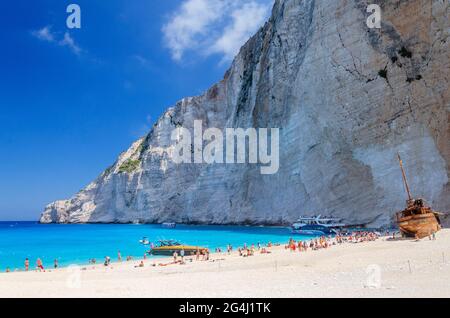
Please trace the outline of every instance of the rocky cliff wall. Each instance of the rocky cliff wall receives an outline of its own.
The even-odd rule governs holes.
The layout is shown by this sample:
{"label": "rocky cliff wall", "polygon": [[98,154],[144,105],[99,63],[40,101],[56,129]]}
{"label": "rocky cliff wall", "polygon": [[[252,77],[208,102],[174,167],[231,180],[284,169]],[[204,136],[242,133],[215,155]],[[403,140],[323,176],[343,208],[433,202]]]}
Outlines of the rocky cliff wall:
{"label": "rocky cliff wall", "polygon": [[[184,99],[168,110],[158,121],[146,137],[138,141],[96,180],[69,200],[58,201],[47,206],[40,222],[78,223],[83,222],[156,222],[173,221],[187,223],[239,224],[284,224],[293,221],[301,215],[321,214],[343,218],[346,223],[379,226],[391,224],[394,212],[404,207],[406,198],[396,156],[397,152],[401,152],[413,194],[424,197],[438,210],[450,212],[450,112],[449,89],[450,64],[449,51],[450,9],[448,0],[369,1],[361,0],[277,0],[271,18],[260,31],[245,44],[222,80],[200,96]],[[280,169],[276,175],[261,175],[258,165],[242,164],[186,164],[176,165],[172,160],[174,145],[170,138],[173,129],[180,126],[192,128],[194,120],[202,120],[205,127],[280,127]],[[369,29],[366,24],[367,5],[376,2],[382,9],[382,29]]]}

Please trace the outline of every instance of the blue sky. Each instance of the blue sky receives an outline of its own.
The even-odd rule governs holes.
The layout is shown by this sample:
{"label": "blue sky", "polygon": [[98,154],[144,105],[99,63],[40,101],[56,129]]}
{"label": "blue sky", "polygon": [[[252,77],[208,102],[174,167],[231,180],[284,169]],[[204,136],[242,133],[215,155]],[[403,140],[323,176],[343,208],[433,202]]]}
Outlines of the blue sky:
{"label": "blue sky", "polygon": [[[167,1],[133,0],[77,0],[67,1],[55,0],[7,0],[0,3],[0,177],[0,220],[36,220],[46,204],[58,199],[68,198],[85,186],[115,161],[116,157],[135,140],[146,133],[164,110],[183,97],[199,94],[221,78],[237,50],[264,21],[270,13],[272,0],[173,0]],[[66,8],[72,2],[81,7],[81,29],[68,29],[66,25]]]}

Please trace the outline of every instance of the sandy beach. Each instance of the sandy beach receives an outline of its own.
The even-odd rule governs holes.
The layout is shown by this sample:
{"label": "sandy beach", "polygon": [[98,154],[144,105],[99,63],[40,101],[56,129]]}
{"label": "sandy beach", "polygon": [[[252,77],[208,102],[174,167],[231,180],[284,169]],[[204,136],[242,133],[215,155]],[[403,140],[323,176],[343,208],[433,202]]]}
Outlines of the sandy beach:
{"label": "sandy beach", "polygon": [[153,268],[154,263],[168,263],[171,259],[146,259],[144,268],[136,268],[140,260],[112,264],[108,269],[101,265],[76,268],[66,268],[44,272],[17,272],[0,274],[0,297],[183,297],[383,297],[450,297],[450,230],[443,230],[437,234],[436,241],[424,239],[420,241],[408,240],[392,240],[384,236],[375,242],[347,243],[316,251],[294,252],[287,250],[282,246],[271,248],[271,254],[256,253],[253,257],[240,257],[236,251],[230,255],[224,253],[211,255],[211,261],[189,261],[184,265],[157,266]]}

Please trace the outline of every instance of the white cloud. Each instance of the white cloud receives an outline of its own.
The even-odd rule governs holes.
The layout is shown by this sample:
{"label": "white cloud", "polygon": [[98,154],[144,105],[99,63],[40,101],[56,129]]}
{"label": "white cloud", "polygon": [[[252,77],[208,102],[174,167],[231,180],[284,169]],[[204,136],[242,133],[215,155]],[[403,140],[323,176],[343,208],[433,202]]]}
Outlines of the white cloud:
{"label": "white cloud", "polygon": [[39,30],[33,31],[31,33],[33,36],[41,40],[49,42],[54,42],[54,36],[51,30],[51,28],[50,26],[46,26]]}
{"label": "white cloud", "polygon": [[148,69],[155,69],[155,66],[153,62],[147,58],[141,55],[137,54],[131,56],[131,59],[141,67]]}
{"label": "white cloud", "polygon": [[149,63],[149,61],[144,57],[138,54],[134,54],[136,55],[132,55],[132,58],[136,61],[142,66],[147,66]]}
{"label": "white cloud", "polygon": [[74,54],[78,55],[83,51],[80,46],[79,46],[68,32],[65,32],[63,38],[57,41],[58,35],[60,36],[62,32],[53,32],[50,25],[38,30],[32,31],[31,30],[31,34],[36,38],[42,41],[53,43],[61,46],[68,47]]}
{"label": "white cloud", "polygon": [[232,11],[231,15],[232,19],[231,23],[225,28],[223,35],[219,37],[211,48],[212,52],[224,54],[224,60],[231,60],[238,52],[240,48],[266,20],[268,9],[267,5],[255,2],[251,2],[249,3],[245,3],[243,6]]}
{"label": "white cloud", "polygon": [[170,48],[173,59],[180,60],[187,49],[197,47],[202,38],[207,35],[207,31],[211,24],[220,19],[226,4],[224,1],[218,0],[185,0],[175,14],[171,18],[169,22],[163,26],[163,32],[165,37],[166,45]]}
{"label": "white cloud", "polygon": [[81,49],[75,42],[68,32],[67,31],[64,35],[64,37],[60,42],[59,40],[59,45],[64,46],[66,46],[71,49],[71,50],[74,54],[78,55],[80,54],[82,50]]}
{"label": "white cloud", "polygon": [[180,61],[185,53],[189,51],[205,55],[217,53],[222,54],[226,60],[232,59],[245,42],[264,22],[268,16],[274,0],[242,0],[238,1],[230,0],[184,0],[181,5],[170,18],[168,22],[164,25],[162,29],[166,46],[170,49],[173,60]]}

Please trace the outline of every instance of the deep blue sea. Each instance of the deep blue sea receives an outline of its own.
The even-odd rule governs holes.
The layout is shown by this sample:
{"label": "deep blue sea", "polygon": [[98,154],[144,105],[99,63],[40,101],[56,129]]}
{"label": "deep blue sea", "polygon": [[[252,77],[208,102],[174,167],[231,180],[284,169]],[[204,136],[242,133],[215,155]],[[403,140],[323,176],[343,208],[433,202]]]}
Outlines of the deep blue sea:
{"label": "deep blue sea", "polygon": [[[185,244],[209,247],[213,252],[216,247],[224,248],[229,244],[235,247],[259,243],[264,244],[268,242],[277,243],[287,242],[292,235],[288,228],[264,227],[208,226],[191,226],[179,225],[174,229],[163,228],[159,225],[44,225],[33,222],[0,222],[0,271],[4,271],[8,266],[11,270],[23,268],[25,258],[30,258],[30,267],[34,267],[37,258],[41,258],[47,267],[53,266],[54,258],[58,260],[60,266],[66,266],[74,264],[82,265],[88,263],[89,259],[95,258],[98,262],[102,262],[105,256],[110,256],[114,262],[120,249],[123,259],[127,256],[142,257],[148,248],[138,242],[144,237],[155,243],[160,239],[175,239]],[[297,234],[296,239],[301,239]]]}

